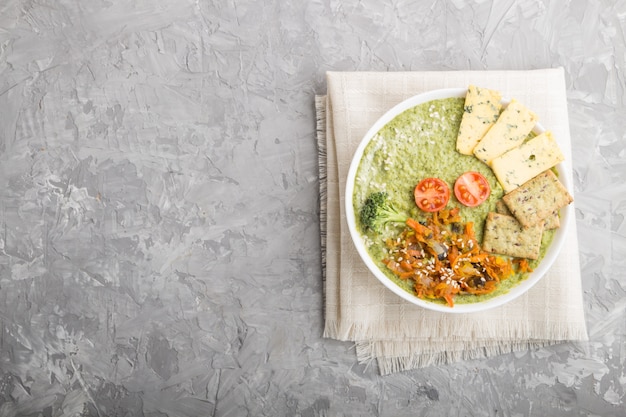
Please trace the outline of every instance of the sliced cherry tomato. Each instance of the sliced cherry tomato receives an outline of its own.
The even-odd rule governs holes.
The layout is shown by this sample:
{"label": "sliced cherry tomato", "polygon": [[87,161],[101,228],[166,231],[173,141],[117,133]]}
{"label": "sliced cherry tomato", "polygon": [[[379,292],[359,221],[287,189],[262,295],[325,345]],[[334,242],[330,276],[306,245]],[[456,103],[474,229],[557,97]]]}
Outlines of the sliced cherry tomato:
{"label": "sliced cherry tomato", "polygon": [[454,192],[457,199],[464,205],[470,207],[474,207],[479,205],[485,201],[489,197],[491,190],[488,182],[482,174],[473,171],[469,171],[459,176],[455,183]]}
{"label": "sliced cherry tomato", "polygon": [[415,188],[414,192],[415,202],[420,209],[427,212],[435,212],[444,208],[448,203],[450,196],[450,190],[447,184],[442,180],[438,178],[426,178],[419,182]]}

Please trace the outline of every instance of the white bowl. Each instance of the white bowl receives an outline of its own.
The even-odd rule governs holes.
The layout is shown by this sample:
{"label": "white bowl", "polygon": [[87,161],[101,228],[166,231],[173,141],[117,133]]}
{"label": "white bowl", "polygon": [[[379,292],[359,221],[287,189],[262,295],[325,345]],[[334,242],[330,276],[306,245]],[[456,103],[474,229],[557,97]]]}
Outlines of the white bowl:
{"label": "white bowl", "polygon": [[[434,100],[465,96],[468,89],[462,88],[435,90],[414,96],[398,104],[378,119],[365,135],[353,156],[347,178],[345,193],[345,203],[348,227],[353,241],[358,253],[368,268],[381,283],[394,293],[405,300],[423,308],[448,313],[468,313],[482,311],[502,305],[515,299],[525,293],[539,281],[549,269],[555,260],[563,245],[569,225],[574,218],[573,207],[569,205],[561,209],[560,214],[561,226],[556,232],[550,246],[541,262],[527,278],[504,293],[477,303],[461,304],[456,304],[452,307],[418,298],[401,288],[384,273],[371,258],[366,248],[364,240],[356,225],[356,212],[353,203],[353,197],[356,174],[366,146],[379,130],[401,113],[415,106]],[[571,192],[572,188],[566,172],[566,167],[563,162],[556,167],[559,174],[559,178],[566,188]],[[533,131],[538,134],[544,131],[541,125],[537,124]],[[509,101],[503,100],[504,105]]]}

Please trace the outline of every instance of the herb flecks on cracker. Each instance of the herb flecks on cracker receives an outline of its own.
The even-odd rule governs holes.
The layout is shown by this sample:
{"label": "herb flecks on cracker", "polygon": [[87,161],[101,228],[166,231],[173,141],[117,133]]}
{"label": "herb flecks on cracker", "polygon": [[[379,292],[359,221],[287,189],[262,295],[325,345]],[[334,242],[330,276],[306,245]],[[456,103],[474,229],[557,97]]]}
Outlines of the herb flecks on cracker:
{"label": "herb flecks on cracker", "polygon": [[502,94],[498,91],[469,85],[464,104],[464,110],[456,142],[456,148],[459,153],[466,155],[472,155],[476,145],[493,125],[499,117],[502,106],[501,102]]}

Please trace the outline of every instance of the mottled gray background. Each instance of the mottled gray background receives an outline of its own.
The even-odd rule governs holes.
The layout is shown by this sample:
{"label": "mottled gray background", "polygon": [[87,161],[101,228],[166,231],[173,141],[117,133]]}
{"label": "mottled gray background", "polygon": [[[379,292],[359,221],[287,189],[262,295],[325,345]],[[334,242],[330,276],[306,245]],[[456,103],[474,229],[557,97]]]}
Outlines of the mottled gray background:
{"label": "mottled gray background", "polygon": [[[590,0],[453,1],[225,0],[1,0],[0,13],[0,416],[9,416],[485,416],[626,416],[626,103],[626,1]],[[323,318],[319,237],[314,95],[325,92],[325,70],[400,70],[529,69],[555,66],[565,67],[573,145],[578,228],[589,344],[570,344],[381,377],[374,366],[358,365],[352,345],[321,338]]]}

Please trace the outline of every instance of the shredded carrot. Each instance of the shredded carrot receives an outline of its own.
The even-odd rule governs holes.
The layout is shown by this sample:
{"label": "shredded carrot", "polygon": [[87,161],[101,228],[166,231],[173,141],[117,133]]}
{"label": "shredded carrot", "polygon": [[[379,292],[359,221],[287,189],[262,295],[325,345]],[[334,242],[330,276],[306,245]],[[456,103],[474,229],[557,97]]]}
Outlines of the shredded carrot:
{"label": "shredded carrot", "polygon": [[426,241],[427,239],[431,239],[433,235],[433,231],[432,230],[413,219],[409,218],[406,223],[410,228],[414,230],[417,235],[418,240],[422,241]]}
{"label": "shredded carrot", "polygon": [[[473,224],[469,222],[462,225],[457,209],[437,211],[423,224],[413,219],[407,219],[406,227],[398,237],[387,241],[388,257],[383,262],[395,275],[404,280],[412,280],[416,295],[420,298],[444,300],[449,307],[454,306],[454,297],[458,294],[473,294],[477,295],[488,294],[496,290],[499,283],[514,273],[512,261],[482,251],[476,239]],[[517,270],[527,270],[530,266],[522,261],[516,261]]]}
{"label": "shredded carrot", "polygon": [[458,208],[442,210],[438,212],[433,213],[433,223],[437,225],[448,225],[454,223],[461,222],[461,218],[459,214],[460,209]]}
{"label": "shredded carrot", "polygon": [[517,266],[518,272],[523,273],[532,272],[533,270],[530,266],[530,265],[527,259],[523,258],[518,258],[513,261],[516,266]]}

